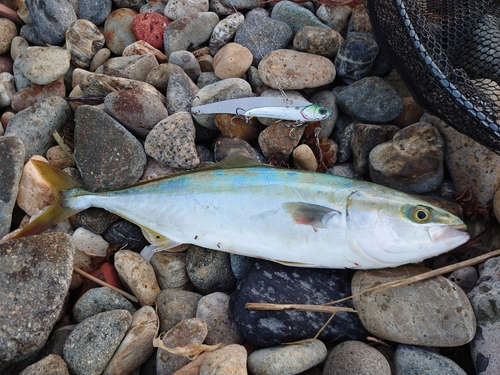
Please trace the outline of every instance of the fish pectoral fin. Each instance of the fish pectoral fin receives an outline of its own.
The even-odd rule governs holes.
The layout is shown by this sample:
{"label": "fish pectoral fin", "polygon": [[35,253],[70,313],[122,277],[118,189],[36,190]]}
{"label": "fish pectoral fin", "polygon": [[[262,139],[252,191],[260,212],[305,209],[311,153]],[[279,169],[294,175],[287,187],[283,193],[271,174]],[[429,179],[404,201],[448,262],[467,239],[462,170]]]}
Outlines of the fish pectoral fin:
{"label": "fish pectoral fin", "polygon": [[299,262],[288,261],[280,260],[273,259],[273,261],[282,265],[293,267],[308,267],[310,268],[317,267],[316,265],[303,263]]}
{"label": "fish pectoral fin", "polygon": [[141,227],[142,232],[147,241],[152,245],[156,247],[158,251],[171,249],[182,244],[171,240],[165,236],[162,235],[145,227]]}
{"label": "fish pectoral fin", "polygon": [[328,222],[334,217],[342,215],[340,211],[328,207],[304,202],[285,202],[282,206],[286,212],[290,215],[297,224],[308,225],[318,228],[325,228],[328,226]]}

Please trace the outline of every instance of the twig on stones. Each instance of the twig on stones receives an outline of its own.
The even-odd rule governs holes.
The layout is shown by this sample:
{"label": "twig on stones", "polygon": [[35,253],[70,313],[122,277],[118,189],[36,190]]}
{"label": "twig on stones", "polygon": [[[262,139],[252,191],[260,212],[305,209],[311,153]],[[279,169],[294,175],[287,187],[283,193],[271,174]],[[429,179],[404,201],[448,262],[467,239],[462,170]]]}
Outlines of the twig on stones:
{"label": "twig on stones", "polygon": [[329,313],[334,314],[338,312],[344,311],[351,312],[357,312],[353,309],[348,307],[341,307],[321,305],[299,304],[284,304],[262,303],[255,303],[249,302],[244,306],[251,310],[263,310],[284,311],[288,310],[297,311],[309,311],[314,312]]}
{"label": "twig on stones", "polygon": [[108,283],[103,281],[76,267],[73,267],[74,272],[75,272],[88,279],[95,282],[100,285],[103,286],[107,287],[121,294],[125,297],[133,302],[138,303],[139,301],[136,297]]}

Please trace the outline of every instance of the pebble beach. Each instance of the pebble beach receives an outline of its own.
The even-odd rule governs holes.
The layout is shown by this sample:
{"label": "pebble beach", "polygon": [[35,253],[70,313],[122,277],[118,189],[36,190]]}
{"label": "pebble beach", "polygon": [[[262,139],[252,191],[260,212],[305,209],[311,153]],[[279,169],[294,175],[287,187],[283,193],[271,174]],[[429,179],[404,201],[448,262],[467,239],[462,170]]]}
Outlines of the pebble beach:
{"label": "pebble beach", "polygon": [[[249,310],[246,303],[319,305],[345,298],[369,288],[473,258],[500,248],[500,157],[420,108],[376,41],[364,6],[355,1],[335,7],[316,2],[233,0],[16,0],[0,0],[0,270],[0,374],[102,375],[362,375],[500,375],[500,256],[416,283],[350,298],[337,305],[345,310],[334,314],[323,312]],[[139,182],[211,165],[234,153],[274,166],[325,173],[372,182],[416,195],[464,219],[473,240],[470,247],[416,264],[376,270],[342,270],[294,267],[185,244],[168,251],[156,252],[136,225],[100,208],[86,209],[40,234],[9,241],[10,236],[44,212],[56,197],[34,166],[33,160],[45,161],[71,175],[91,191],[121,189]],[[231,114],[193,114],[190,108],[219,101],[260,96],[304,100],[329,108],[333,116],[319,122],[300,123],[255,117],[247,120]],[[90,274],[115,288],[100,285],[83,274]]]}

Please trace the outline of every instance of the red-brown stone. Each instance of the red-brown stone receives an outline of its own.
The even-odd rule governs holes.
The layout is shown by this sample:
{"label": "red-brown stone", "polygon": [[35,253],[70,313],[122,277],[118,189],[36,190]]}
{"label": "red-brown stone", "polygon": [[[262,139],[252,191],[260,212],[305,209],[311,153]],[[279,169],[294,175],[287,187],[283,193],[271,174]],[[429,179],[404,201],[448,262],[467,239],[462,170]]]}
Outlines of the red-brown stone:
{"label": "red-brown stone", "polygon": [[147,42],[152,46],[156,48],[163,48],[163,34],[165,27],[172,21],[164,16],[160,14],[156,13],[139,13],[134,19],[132,23],[132,29],[137,38]]}

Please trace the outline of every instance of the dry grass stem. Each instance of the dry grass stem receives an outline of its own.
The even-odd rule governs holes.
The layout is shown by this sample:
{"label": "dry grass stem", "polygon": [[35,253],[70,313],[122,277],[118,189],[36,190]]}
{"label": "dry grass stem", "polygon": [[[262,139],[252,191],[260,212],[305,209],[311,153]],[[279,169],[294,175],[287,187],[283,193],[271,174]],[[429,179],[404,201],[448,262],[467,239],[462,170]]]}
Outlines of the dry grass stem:
{"label": "dry grass stem", "polygon": [[351,312],[357,312],[353,309],[348,307],[340,307],[321,305],[297,304],[283,304],[261,303],[254,303],[250,302],[246,303],[245,307],[251,310],[264,310],[283,311],[287,310],[296,311],[307,311],[334,314],[338,312],[344,311]]}

